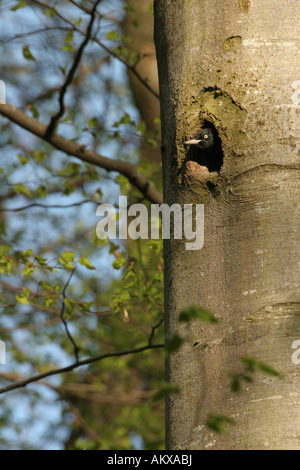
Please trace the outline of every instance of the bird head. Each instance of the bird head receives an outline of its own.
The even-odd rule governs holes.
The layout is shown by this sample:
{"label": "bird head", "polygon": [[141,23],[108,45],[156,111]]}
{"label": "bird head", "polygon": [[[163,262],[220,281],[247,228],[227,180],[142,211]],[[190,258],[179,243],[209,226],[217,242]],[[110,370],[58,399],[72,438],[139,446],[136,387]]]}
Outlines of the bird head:
{"label": "bird head", "polygon": [[184,142],[185,145],[192,145],[200,149],[205,150],[211,149],[214,145],[214,139],[212,130],[208,128],[203,128],[205,129],[200,129],[196,134],[193,139]]}

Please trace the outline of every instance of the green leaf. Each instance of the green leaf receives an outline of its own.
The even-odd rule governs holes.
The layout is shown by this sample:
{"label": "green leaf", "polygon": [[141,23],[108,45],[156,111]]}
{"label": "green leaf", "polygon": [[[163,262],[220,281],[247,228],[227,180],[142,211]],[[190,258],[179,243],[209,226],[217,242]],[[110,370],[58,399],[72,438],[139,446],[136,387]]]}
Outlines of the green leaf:
{"label": "green leaf", "polygon": [[55,284],[51,285],[46,284],[46,283],[42,281],[41,280],[40,285],[43,289],[44,290],[48,291],[48,290],[52,292],[53,291],[57,293],[59,293],[61,289],[57,281]]}
{"label": "green leaf", "polygon": [[99,125],[99,121],[97,117],[94,117],[90,119],[87,122],[88,126],[91,127],[95,127]]}
{"label": "green leaf", "polygon": [[80,172],[82,167],[79,163],[74,162],[70,162],[63,170],[58,172],[59,175],[62,176],[75,176],[79,175]]}
{"label": "green leaf", "polygon": [[76,256],[74,252],[70,251],[66,251],[62,253],[60,258],[62,259],[66,262],[74,262],[75,256]]}
{"label": "green leaf", "polygon": [[229,433],[228,432],[227,426],[225,426],[229,424],[234,426],[235,422],[232,418],[226,416],[220,415],[209,414],[208,418],[206,422],[206,426],[218,433],[225,434]]}
{"label": "green leaf", "polygon": [[139,28],[139,23],[137,19],[138,18],[134,18],[132,22],[133,26],[137,29]]}
{"label": "green leaf", "polygon": [[121,37],[121,39],[124,43],[129,44],[132,42],[132,38],[129,36],[122,34]]}
{"label": "green leaf", "polygon": [[108,40],[115,41],[115,42],[119,40],[119,33],[116,31],[111,31],[106,34],[106,39]]}
{"label": "green leaf", "polygon": [[34,274],[35,270],[35,266],[30,262],[28,262],[25,266],[22,271],[22,275],[27,276],[32,276],[30,275]]}
{"label": "green leaf", "polygon": [[182,310],[181,311],[179,315],[179,322],[189,322],[189,321],[198,319],[204,322],[209,323],[218,323],[218,321],[210,311],[201,307],[200,307],[193,305],[191,306],[186,308]]}
{"label": "green leaf", "polygon": [[63,67],[59,67],[59,68],[65,77],[67,71],[67,67],[68,69],[67,65]]}
{"label": "green leaf", "polygon": [[125,11],[132,13],[136,12],[135,11],[135,9],[129,2],[123,7]]}
{"label": "green leaf", "polygon": [[67,196],[75,192],[76,189],[74,185],[71,181],[66,181],[64,184],[64,189],[63,194]]}
{"label": "green leaf", "polygon": [[4,253],[5,254],[9,253],[13,249],[12,245],[5,244],[1,244],[0,242],[0,255],[1,257]]}
{"label": "green leaf", "polygon": [[56,302],[55,297],[54,298],[53,294],[49,293],[44,299],[43,303],[43,307],[47,307],[49,308],[53,306]]}
{"label": "green leaf", "polygon": [[13,271],[14,264],[12,259],[6,256],[2,256],[0,259],[0,273],[6,274],[8,275],[12,273]]}
{"label": "green leaf", "polygon": [[242,379],[247,382],[249,383],[253,383],[253,378],[247,375],[243,374],[241,374]]}
{"label": "green leaf", "polygon": [[254,373],[256,369],[257,361],[255,358],[249,357],[242,357],[241,359],[241,363],[242,362],[247,366],[247,370],[252,373]]}
{"label": "green leaf", "polygon": [[79,263],[84,266],[91,270],[95,270],[96,269],[93,265],[89,260],[89,259],[83,256],[81,256],[79,260]]}
{"label": "green leaf", "polygon": [[45,9],[44,11],[43,9],[43,14],[51,17],[54,17],[56,13],[54,9]]}
{"label": "green leaf", "polygon": [[241,388],[241,384],[239,379],[238,377],[234,377],[234,378],[231,383],[231,391],[235,393],[238,393],[239,392]]}
{"label": "green leaf", "polygon": [[35,197],[38,198],[45,198],[48,194],[47,188],[44,186],[42,185],[38,187],[35,191]]}
{"label": "green leaf", "polygon": [[39,163],[43,162],[46,157],[46,153],[42,150],[40,149],[38,149],[34,151],[32,155],[35,161]]}
{"label": "green leaf", "polygon": [[33,250],[32,249],[28,249],[22,252],[21,253],[24,259],[26,259],[30,257],[33,253]]}
{"label": "green leaf", "polygon": [[90,312],[90,309],[95,306],[95,302],[93,301],[89,302],[82,302],[78,304],[78,306],[81,312]]}
{"label": "green leaf", "polygon": [[144,121],[142,120],[140,121],[139,122],[136,127],[137,131],[141,134],[139,135],[144,135],[144,134],[146,130],[146,125]]}
{"label": "green leaf", "polygon": [[242,357],[241,360],[247,367],[247,370],[252,373],[256,371],[260,371],[265,373],[268,375],[275,377],[280,377],[281,374],[273,368],[265,363],[256,359],[257,358],[249,357]]}
{"label": "green leaf", "polygon": [[123,195],[127,195],[129,192],[131,188],[131,185],[127,177],[123,175],[119,175],[116,177],[116,181],[120,186],[120,190],[122,194]]}
{"label": "green leaf", "polygon": [[162,240],[149,240],[148,243],[149,248],[154,251],[154,253],[158,254],[162,252]]}
{"label": "green leaf", "polygon": [[124,117],[123,115],[119,122],[121,124],[130,124],[134,121],[131,120],[130,114],[126,113],[125,115],[124,113]]}
{"label": "green leaf", "polygon": [[42,257],[38,255],[35,255],[35,259],[38,263],[41,266],[45,266],[47,263],[47,259]]}
{"label": "green leaf", "polygon": [[67,297],[64,300],[65,305],[66,307],[66,311],[64,312],[68,315],[71,315],[73,313],[76,302],[72,299]]}
{"label": "green leaf", "polygon": [[74,35],[73,30],[69,30],[66,34],[64,42],[64,45],[62,46],[62,50],[69,51],[69,52],[73,52],[75,49],[72,43],[73,43],[73,37]]}
{"label": "green leaf", "polygon": [[30,305],[29,297],[30,293],[29,289],[24,287],[23,292],[21,295],[16,295],[15,297],[18,302],[19,303],[25,305]]}
{"label": "green leaf", "polygon": [[161,400],[165,400],[170,394],[179,392],[179,386],[167,383],[165,384],[164,384],[162,389],[158,391],[153,395],[152,400],[153,403],[157,402]]}
{"label": "green leaf", "polygon": [[156,148],[157,146],[157,141],[153,139],[149,138],[147,140],[148,145],[153,148]]}
{"label": "green leaf", "polygon": [[154,14],[154,5],[152,0],[151,3],[150,2],[148,10],[150,14]]}
{"label": "green leaf", "polygon": [[18,154],[18,158],[20,162],[23,166],[27,164],[29,160],[29,158],[24,156],[20,154]]}
{"label": "green leaf", "polygon": [[18,184],[14,186],[14,190],[16,194],[23,194],[27,196],[28,198],[32,198],[32,194],[31,192],[25,185],[21,184]]}
{"label": "green leaf", "polygon": [[30,61],[34,61],[36,60],[32,53],[31,52],[28,45],[24,45],[26,46],[23,46],[23,55],[26,60]]}
{"label": "green leaf", "polygon": [[76,267],[72,264],[74,261],[75,257],[75,253],[70,251],[64,251],[59,258],[59,262],[67,269],[70,270],[72,270]]}
{"label": "green leaf", "polygon": [[120,120],[115,122],[113,125],[113,127],[118,127],[123,124],[125,125],[128,124],[134,124],[134,123],[131,119],[130,115],[127,113],[125,113]]}
{"label": "green leaf", "polygon": [[114,53],[118,56],[124,59],[127,59],[128,54],[128,50],[124,47],[123,46],[119,46],[115,48],[114,49]]}
{"label": "green leaf", "polygon": [[73,41],[73,32],[74,31],[70,30],[66,33],[65,39],[66,40],[64,40],[66,44],[71,44]]}
{"label": "green leaf", "polygon": [[165,349],[168,354],[170,354],[178,350],[180,350],[179,349],[183,343],[183,339],[178,335],[176,334],[166,342]]}
{"label": "green leaf", "polygon": [[113,268],[117,270],[121,269],[126,263],[127,262],[126,257],[123,253],[122,256],[118,257],[112,264]]}
{"label": "green leaf", "polygon": [[27,107],[31,112],[33,117],[36,119],[39,119],[39,113],[35,105],[33,104],[28,104]]}
{"label": "green leaf", "polygon": [[74,52],[75,49],[73,45],[71,44],[66,44],[62,46],[61,49],[65,51],[72,52]]}
{"label": "green leaf", "polygon": [[262,362],[259,362],[258,365],[258,370],[265,373],[270,376],[276,377],[280,377],[281,375],[280,373],[270,366]]}
{"label": "green leaf", "polygon": [[15,11],[19,9],[23,8],[27,6],[27,4],[26,0],[18,0],[20,1],[16,4],[18,5],[16,5],[9,10],[14,11]]}

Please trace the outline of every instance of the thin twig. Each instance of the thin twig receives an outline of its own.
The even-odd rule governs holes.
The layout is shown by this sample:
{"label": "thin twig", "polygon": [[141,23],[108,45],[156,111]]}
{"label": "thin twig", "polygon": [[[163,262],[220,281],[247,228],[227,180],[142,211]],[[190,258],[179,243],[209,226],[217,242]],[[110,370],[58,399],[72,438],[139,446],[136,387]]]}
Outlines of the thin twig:
{"label": "thin twig", "polygon": [[7,37],[4,39],[0,39],[0,43],[4,44],[7,43],[11,43],[12,41],[20,39],[41,33],[52,31],[69,31],[70,29],[69,27],[63,26],[57,26],[53,27],[45,27],[30,31],[29,31],[23,33],[17,34],[11,37]]}
{"label": "thin twig", "polygon": [[85,6],[79,4],[75,1],[73,0],[69,0],[70,2],[71,3],[81,10],[85,12],[86,13],[90,14],[90,10],[86,7],[83,7]]}
{"label": "thin twig", "polygon": [[23,206],[18,208],[14,208],[10,209],[11,208],[0,208],[0,213],[5,212],[18,212],[22,211],[36,207],[47,209],[63,209],[75,207],[88,203],[95,203],[95,201],[89,200],[85,200],[80,202],[64,205],[60,205],[56,204],[52,205],[47,205],[39,203],[33,203],[26,206]]}
{"label": "thin twig", "polygon": [[[147,89],[152,95],[159,99],[159,95],[138,72],[136,69],[136,65],[131,65],[124,59],[108,47],[103,43],[95,36],[91,35],[91,39],[112,56],[122,63],[126,68],[132,72],[135,76]],[[79,28],[66,18],[60,13],[56,10],[54,10],[57,17],[66,23],[70,25],[73,30],[80,33],[80,34],[85,35],[86,33]],[[36,4],[42,8],[48,9],[48,6],[37,0],[33,0],[32,3]]]}
{"label": "thin twig", "polygon": [[164,320],[163,316],[161,319],[156,325],[152,326],[151,332],[149,337],[149,341],[148,342],[150,348],[152,345],[152,341],[154,337],[156,331],[162,324]]}
{"label": "thin twig", "polygon": [[76,343],[69,329],[68,324],[65,318],[65,312],[66,304],[65,300],[67,296],[66,297],[66,292],[69,285],[75,272],[76,268],[74,268],[71,272],[69,277],[63,289],[62,293],[63,299],[60,317],[62,321],[67,335],[69,339],[73,346],[76,363],[78,363],[79,359],[79,348]]}
{"label": "thin twig", "polygon": [[10,391],[22,388],[28,385],[39,381],[45,378],[59,374],[69,372],[82,366],[91,364],[107,358],[114,357],[118,357],[125,356],[130,354],[134,354],[149,350],[155,349],[164,348],[165,344],[155,344],[150,346],[148,345],[134,349],[111,353],[104,354],[80,361],[74,363],[66,367],[49,371],[35,376],[25,380],[17,382],[9,386],[0,389],[0,395]]}
{"label": "thin twig", "polygon": [[59,110],[51,119],[45,135],[45,139],[48,140],[51,136],[56,127],[59,120],[64,114],[65,110],[64,98],[67,91],[72,82],[78,68],[85,48],[89,42],[91,38],[92,29],[95,18],[97,8],[101,0],[97,0],[94,5],[91,11],[91,16],[85,36],[85,37],[78,50],[75,56],[72,66],[69,71],[67,75],[66,79],[63,85],[60,90],[59,99]]}

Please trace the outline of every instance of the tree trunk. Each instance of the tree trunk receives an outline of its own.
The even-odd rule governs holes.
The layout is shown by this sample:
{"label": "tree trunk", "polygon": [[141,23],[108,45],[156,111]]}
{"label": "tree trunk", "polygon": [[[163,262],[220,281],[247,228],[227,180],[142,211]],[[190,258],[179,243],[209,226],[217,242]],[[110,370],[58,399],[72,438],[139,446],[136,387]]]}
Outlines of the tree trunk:
{"label": "tree trunk", "polygon": [[[180,393],[171,395],[168,405],[167,420],[168,449],[300,449],[300,366],[292,363],[293,343],[300,338],[299,186],[300,153],[299,130],[299,106],[295,90],[295,81],[299,80],[300,14],[298,1],[210,0],[155,0],[155,35],[160,83],[164,188],[165,202],[205,204],[205,245],[200,251],[186,251],[184,240],[168,240],[165,247],[167,335],[178,333],[186,340],[179,351],[168,360],[168,379],[179,386]],[[224,159],[220,172],[211,172],[194,162],[186,162],[187,153],[181,143],[207,122],[216,128],[222,141]],[[240,393],[235,396],[230,390],[229,372],[243,371],[241,356],[251,356],[267,363],[283,374],[283,378],[273,378],[257,373],[253,384],[244,384]],[[198,320],[186,326],[178,323],[178,312],[191,303],[210,309],[219,319],[218,326],[206,326]],[[208,412],[233,418],[236,422],[227,435],[215,433],[205,426]]]}

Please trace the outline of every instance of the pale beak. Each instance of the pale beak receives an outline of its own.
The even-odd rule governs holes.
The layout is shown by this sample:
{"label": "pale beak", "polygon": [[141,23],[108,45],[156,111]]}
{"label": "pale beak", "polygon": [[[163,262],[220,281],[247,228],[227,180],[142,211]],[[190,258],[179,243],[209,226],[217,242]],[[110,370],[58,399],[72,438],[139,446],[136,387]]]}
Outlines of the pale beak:
{"label": "pale beak", "polygon": [[201,140],[191,139],[193,140],[185,141],[184,144],[187,145],[198,144],[203,141]]}

